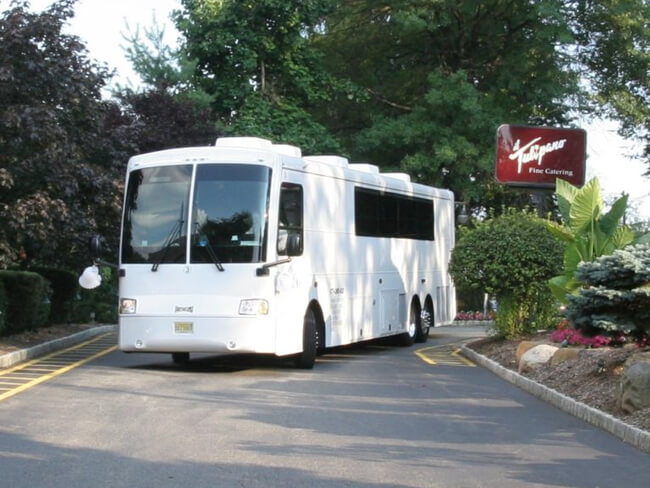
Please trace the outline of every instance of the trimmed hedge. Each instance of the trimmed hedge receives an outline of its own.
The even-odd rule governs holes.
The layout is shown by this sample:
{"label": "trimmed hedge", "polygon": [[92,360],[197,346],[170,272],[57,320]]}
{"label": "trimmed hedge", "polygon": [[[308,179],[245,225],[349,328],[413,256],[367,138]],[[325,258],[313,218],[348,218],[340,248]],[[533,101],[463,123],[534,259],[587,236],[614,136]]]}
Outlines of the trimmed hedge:
{"label": "trimmed hedge", "polygon": [[49,318],[49,322],[55,324],[62,324],[69,323],[72,319],[74,303],[78,288],[77,276],[71,271],[59,268],[47,267],[31,267],[29,270],[37,273],[49,280],[52,289],[51,300],[51,306]]}
{"label": "trimmed hedge", "polygon": [[505,213],[478,223],[475,228],[463,230],[453,250],[449,266],[449,272],[458,290],[486,292],[495,296],[499,304],[495,320],[495,328],[500,336],[510,339],[554,325],[558,309],[548,286],[548,279],[560,273],[563,263],[564,245],[547,230],[547,221],[531,213],[507,209]]}
{"label": "trimmed hedge", "polygon": [[24,271],[12,271],[2,270],[0,274],[0,280],[3,284],[7,303],[3,329],[1,333],[14,333],[39,328],[47,323],[50,311],[50,285],[48,280],[37,273]]}

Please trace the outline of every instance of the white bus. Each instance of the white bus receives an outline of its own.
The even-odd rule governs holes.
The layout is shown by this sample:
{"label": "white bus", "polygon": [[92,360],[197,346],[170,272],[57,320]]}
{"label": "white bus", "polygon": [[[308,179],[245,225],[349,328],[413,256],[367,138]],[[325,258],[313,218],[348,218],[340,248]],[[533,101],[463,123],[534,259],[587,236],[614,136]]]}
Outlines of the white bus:
{"label": "white bus", "polygon": [[219,138],[214,146],[166,150],[132,157],[128,163],[119,264],[119,349],[128,352],[170,352],[175,363],[188,361],[190,353],[260,353],[294,357],[297,367],[312,368],[317,354],[326,348],[388,336],[405,345],[427,341],[430,327],[451,322],[455,314],[455,291],[447,270],[454,239],[454,201],[452,192],[412,183],[405,173],[380,173],[376,165],[352,164],[337,156],[302,156],[300,149],[256,138]]}

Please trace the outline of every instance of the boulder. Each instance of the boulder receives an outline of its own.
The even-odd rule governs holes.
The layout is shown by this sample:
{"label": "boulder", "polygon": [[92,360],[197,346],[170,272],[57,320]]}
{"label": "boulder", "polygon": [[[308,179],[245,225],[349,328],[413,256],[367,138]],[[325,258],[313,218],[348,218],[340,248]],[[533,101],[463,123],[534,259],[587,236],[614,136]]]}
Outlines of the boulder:
{"label": "boulder", "polygon": [[551,359],[551,365],[554,366],[563,362],[568,361],[572,361],[577,360],[581,350],[576,348],[559,348],[553,355]]}
{"label": "boulder", "polygon": [[646,351],[644,352],[640,352],[632,355],[625,361],[624,368],[626,369],[639,362],[646,362],[650,363],[650,351]]}
{"label": "boulder", "polygon": [[529,350],[538,345],[543,344],[540,342],[527,341],[523,341],[518,344],[516,351],[516,361],[518,365],[520,361],[522,356]]}
{"label": "boulder", "polygon": [[625,413],[632,413],[638,410],[650,407],[650,352],[646,352],[632,355],[626,362],[624,366],[624,370],[619,383],[617,402],[618,407]]}
{"label": "boulder", "polygon": [[520,373],[532,370],[548,362],[559,348],[558,347],[546,344],[541,344],[533,347],[523,354],[519,362],[518,369]]}

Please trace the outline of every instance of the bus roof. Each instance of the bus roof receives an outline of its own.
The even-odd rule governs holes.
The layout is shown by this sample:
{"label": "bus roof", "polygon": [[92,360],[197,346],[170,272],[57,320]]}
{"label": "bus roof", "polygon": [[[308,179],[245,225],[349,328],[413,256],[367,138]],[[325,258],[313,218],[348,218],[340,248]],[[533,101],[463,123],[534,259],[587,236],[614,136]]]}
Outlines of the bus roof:
{"label": "bus roof", "polygon": [[346,179],[380,189],[387,189],[438,197],[444,199],[453,199],[453,192],[413,182],[407,173],[382,173],[377,165],[362,163],[351,163],[344,157],[332,155],[315,155],[303,156],[299,148],[291,145],[275,144],[268,140],[254,137],[228,137],[217,139],[215,145],[169,149],[134,156],[129,160],[128,171],[144,166],[166,164],[176,164],[217,161],[249,162],[253,161],[273,166],[279,163],[285,169]]}

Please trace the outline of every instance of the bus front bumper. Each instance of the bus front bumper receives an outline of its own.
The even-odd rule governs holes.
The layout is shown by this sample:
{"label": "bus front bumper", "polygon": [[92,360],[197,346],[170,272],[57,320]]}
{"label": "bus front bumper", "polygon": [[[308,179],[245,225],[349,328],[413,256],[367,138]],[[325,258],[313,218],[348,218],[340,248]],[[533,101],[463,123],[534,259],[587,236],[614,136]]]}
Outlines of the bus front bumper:
{"label": "bus front bumper", "polygon": [[119,348],[126,352],[162,352],[241,353],[275,353],[276,337],[274,324],[270,317],[200,317],[140,316],[121,315],[119,319]]}

